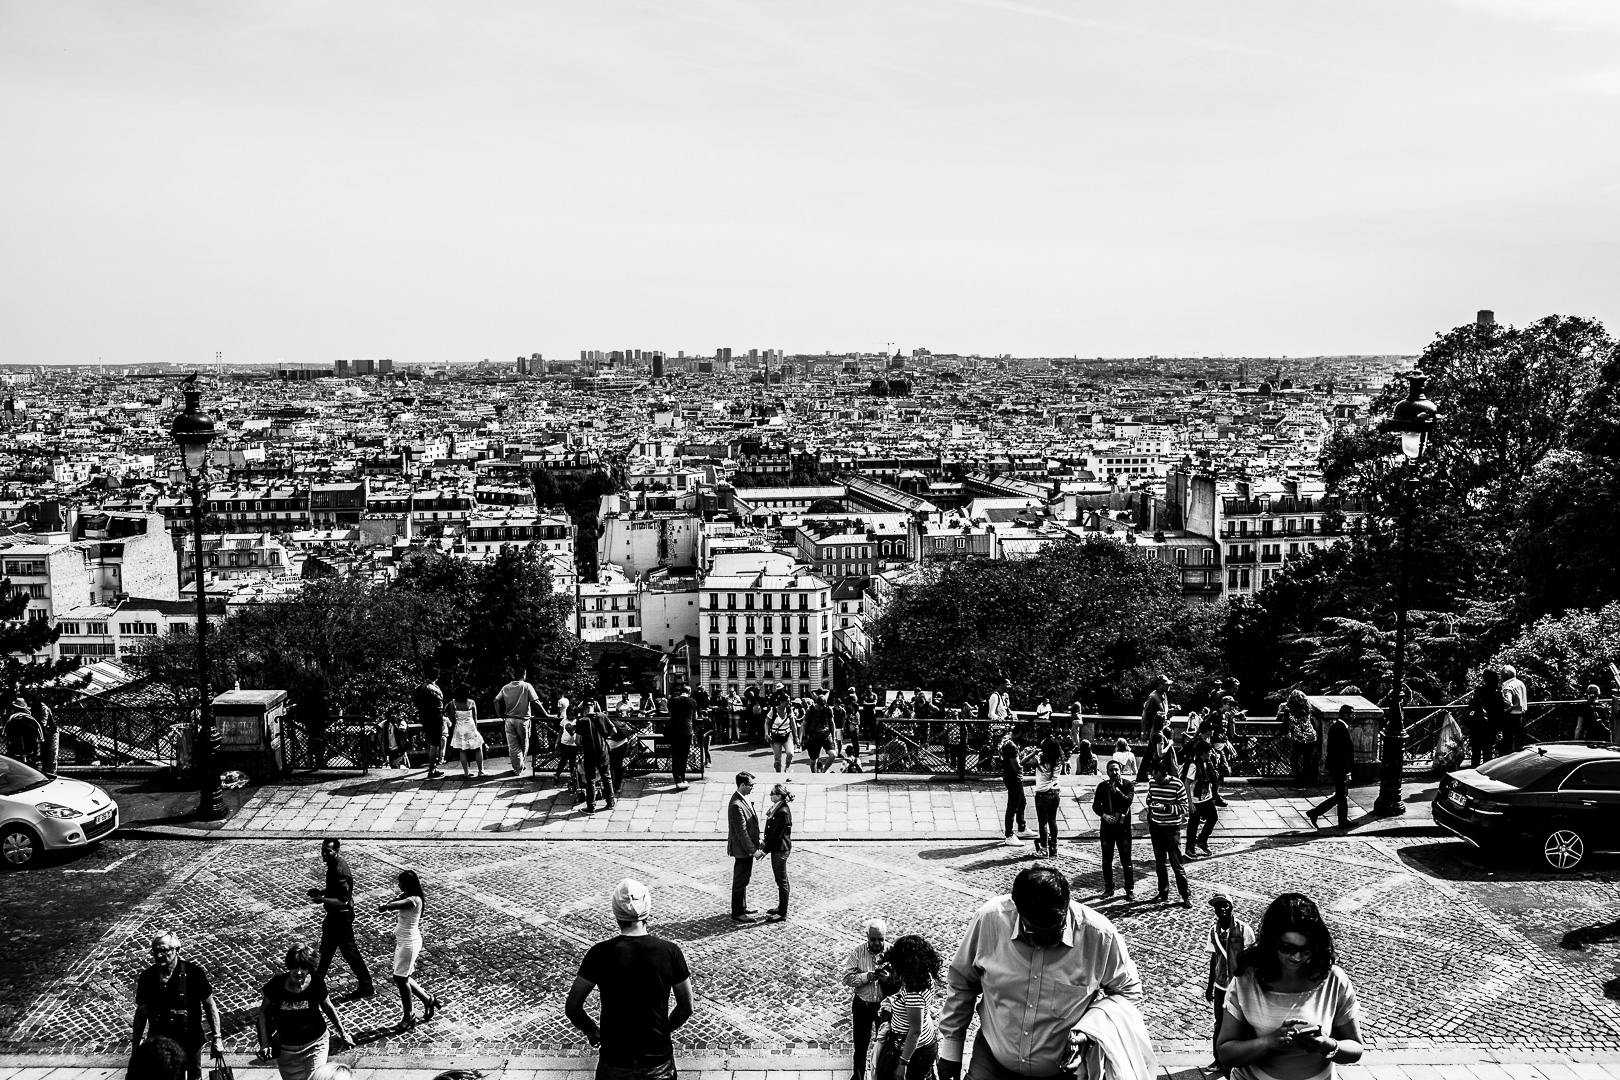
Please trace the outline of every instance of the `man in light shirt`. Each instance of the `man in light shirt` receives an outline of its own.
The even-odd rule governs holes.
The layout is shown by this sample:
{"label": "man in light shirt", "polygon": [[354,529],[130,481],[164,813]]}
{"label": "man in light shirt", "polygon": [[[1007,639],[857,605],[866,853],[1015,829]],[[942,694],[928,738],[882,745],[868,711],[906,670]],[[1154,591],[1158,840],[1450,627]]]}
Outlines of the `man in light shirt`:
{"label": "man in light shirt", "polygon": [[1502,667],[1503,678],[1501,689],[1506,708],[1506,715],[1504,719],[1500,753],[1510,753],[1521,748],[1524,741],[1524,724],[1528,701],[1528,692],[1525,683],[1517,677],[1515,669],[1509,664]]}
{"label": "man in light shirt", "polygon": [[510,681],[503,686],[495,697],[496,710],[504,720],[509,757],[514,776],[522,775],[525,756],[530,745],[531,717],[532,711],[540,702],[537,692],[526,679],[526,670],[519,669],[511,673]]}
{"label": "man in light shirt", "polygon": [[877,917],[866,920],[866,938],[849,953],[844,966],[843,983],[854,990],[852,1002],[854,1049],[854,1070],[852,1080],[861,1080],[865,1077],[870,1044],[883,994],[881,982],[887,923]]}
{"label": "man in light shirt", "polygon": [[1036,866],[1024,869],[1015,880],[1011,894],[994,898],[978,910],[946,975],[947,994],[939,1024],[940,1057],[937,1066],[938,1080],[961,1080],[965,1034],[976,1008],[980,1024],[968,1080],[1012,1080],[1056,1076],[1067,1054],[1069,1034],[1084,1011],[1100,995],[1118,995],[1139,1002],[1142,995],[1141,979],[1121,934],[1108,919],[1071,899],[1067,879],[1054,867]]}
{"label": "man in light shirt", "polygon": [[1001,687],[990,695],[987,704],[987,718],[993,723],[1006,723],[1012,721],[1012,709],[1010,699],[1012,684],[1011,679],[1004,679]]}

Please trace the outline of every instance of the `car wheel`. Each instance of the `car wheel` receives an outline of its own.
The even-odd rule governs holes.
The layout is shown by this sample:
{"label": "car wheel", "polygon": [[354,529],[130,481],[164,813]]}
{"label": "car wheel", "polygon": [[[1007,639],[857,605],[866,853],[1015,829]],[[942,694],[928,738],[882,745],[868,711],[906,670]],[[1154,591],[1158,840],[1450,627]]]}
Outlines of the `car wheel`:
{"label": "car wheel", "polygon": [[21,869],[37,861],[42,851],[41,842],[32,831],[20,825],[12,825],[0,830],[0,866],[9,869]]}
{"label": "car wheel", "polygon": [[1544,834],[1541,849],[1543,860],[1550,869],[1560,872],[1572,872],[1579,868],[1586,858],[1588,847],[1580,831],[1566,823],[1552,827]]}

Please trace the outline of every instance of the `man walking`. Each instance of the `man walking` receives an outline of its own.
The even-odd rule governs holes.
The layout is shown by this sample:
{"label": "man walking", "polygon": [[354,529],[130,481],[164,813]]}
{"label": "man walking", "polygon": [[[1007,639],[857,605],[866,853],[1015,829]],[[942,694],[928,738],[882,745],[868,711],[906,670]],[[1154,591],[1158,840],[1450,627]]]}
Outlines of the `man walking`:
{"label": "man walking", "polygon": [[1354,707],[1344,703],[1328,727],[1325,760],[1328,775],[1334,787],[1334,794],[1309,811],[1307,816],[1313,828],[1321,828],[1319,819],[1336,807],[1339,828],[1349,828],[1348,788],[1353,762],[1353,752],[1348,722],[1354,715]]}
{"label": "man walking", "polygon": [[1125,776],[1120,762],[1112,759],[1107,766],[1107,778],[1099,784],[1094,794],[1092,807],[1098,818],[1105,892],[1104,899],[1112,898],[1114,894],[1113,861],[1116,847],[1122,867],[1126,901],[1134,902],[1134,868],[1131,850],[1132,806],[1134,795],[1134,782]]}
{"label": "man walking", "polygon": [[319,951],[319,964],[315,974],[316,980],[325,981],[334,953],[340,951],[358,982],[357,997],[368,998],[375,994],[372,977],[356,944],[354,936],[353,872],[340,853],[341,841],[333,836],[322,841],[321,852],[326,872],[325,887],[308,889],[310,902],[321,904],[325,912],[322,924]]}
{"label": "man walking", "polygon": [[442,777],[443,773],[438,767],[443,755],[445,708],[445,697],[437,682],[440,673],[438,667],[428,667],[424,673],[424,682],[413,689],[412,702],[427,746],[428,764],[427,778],[432,779]]}
{"label": "man walking", "polygon": [[749,797],[753,788],[754,774],[744,771],[736,775],[736,789],[728,805],[728,838],[727,851],[734,861],[731,897],[731,917],[734,922],[743,923],[752,922],[758,910],[746,908],[746,894],[754,862],[767,854],[761,846],[759,820]]}
{"label": "man walking", "polygon": [[[509,680],[495,696],[496,713],[503,718],[509,758],[514,776],[521,776],[531,740],[532,715],[541,702],[534,687],[526,680],[526,669],[519,668],[508,672]],[[530,766],[531,776],[534,772],[532,760]]]}
{"label": "man walking", "polygon": [[608,716],[600,710],[595,701],[587,701],[581,714],[575,723],[576,751],[580,764],[587,814],[596,813],[595,796],[599,776],[606,809],[613,810],[616,799],[611,768],[609,744],[613,735]]}
{"label": "man walking", "polygon": [[976,1010],[980,1024],[973,1050],[969,1080],[1011,1080],[1018,1077],[1055,1077],[1068,1055],[1070,1030],[1099,995],[1120,996],[1134,1002],[1141,1000],[1142,984],[1123,937],[1108,919],[1071,899],[1067,878],[1053,867],[1040,865],[1026,868],[1017,875],[1010,895],[997,896],[978,909],[946,974],[946,997],[938,1023],[940,1080],[960,1079],[966,1031]]}
{"label": "man walking", "polygon": [[836,752],[834,719],[832,711],[827,702],[827,691],[819,688],[814,691],[813,701],[806,708],[803,729],[804,748],[807,754],[812,773],[822,771],[823,758],[829,758]]}
{"label": "man walking", "polygon": [[209,1045],[212,1059],[223,1059],[222,1032],[219,1013],[208,976],[201,967],[180,957],[180,940],[173,932],[164,932],[151,943],[152,965],[139,975],[135,997],[136,1005],[132,1026],[132,1051],[141,1045],[145,1037],[173,1039],[185,1052],[187,1080],[201,1080],[201,1047]]}
{"label": "man walking", "polygon": [[[1228,989],[1241,955],[1256,943],[1256,935],[1250,924],[1235,917],[1232,901],[1226,893],[1217,891],[1207,901],[1215,912],[1215,920],[1209,932],[1209,969],[1204,998],[1213,1005],[1213,1022],[1212,1047],[1218,1038]],[[1229,1075],[1229,1070],[1221,1069],[1218,1059],[1208,1067],[1221,1070],[1222,1075]]]}
{"label": "man walking", "polygon": [[683,685],[677,688],[674,698],[670,699],[667,733],[671,758],[672,777],[676,791],[689,790],[685,775],[694,735],[695,704],[687,686]]}
{"label": "man walking", "polygon": [[[1028,833],[1025,815],[1027,802],[1024,790],[1023,771],[1025,757],[1010,727],[1003,732],[999,747],[1000,771],[1007,797],[1004,819],[1004,846],[1021,846],[1020,836]],[[1015,821],[1017,829],[1016,836],[1014,832]]]}
{"label": "man walking", "polygon": [[[637,880],[626,878],[617,884],[610,900],[619,931],[618,937],[595,944],[586,953],[565,1002],[565,1015],[599,1052],[596,1080],[674,1080],[676,1073],[671,1035],[693,1015],[689,968],[678,944],[651,934],[648,928],[651,906],[650,890]],[[594,989],[602,999],[600,1024],[585,1013],[584,1004]]]}
{"label": "man walking", "polygon": [[854,1050],[854,1069],[852,1080],[864,1080],[872,1034],[878,1017],[879,1007],[884,994],[881,982],[884,969],[883,958],[887,924],[880,918],[869,918],[865,926],[866,938],[849,953],[844,966],[843,984],[853,989],[852,1008]]}
{"label": "man walking", "polygon": [[1172,869],[1183,907],[1190,907],[1190,888],[1183,868],[1180,843],[1182,830],[1189,820],[1188,792],[1173,768],[1173,759],[1161,758],[1154,762],[1147,800],[1150,832],[1158,884],[1158,903],[1167,903],[1169,886],[1167,868]]}
{"label": "man walking", "polygon": [[1186,767],[1186,781],[1190,788],[1190,812],[1186,830],[1185,857],[1189,860],[1212,854],[1208,846],[1208,840],[1217,823],[1218,811],[1215,796],[1218,770],[1213,760],[1212,749],[1208,740],[1200,735],[1193,744],[1190,761]]}

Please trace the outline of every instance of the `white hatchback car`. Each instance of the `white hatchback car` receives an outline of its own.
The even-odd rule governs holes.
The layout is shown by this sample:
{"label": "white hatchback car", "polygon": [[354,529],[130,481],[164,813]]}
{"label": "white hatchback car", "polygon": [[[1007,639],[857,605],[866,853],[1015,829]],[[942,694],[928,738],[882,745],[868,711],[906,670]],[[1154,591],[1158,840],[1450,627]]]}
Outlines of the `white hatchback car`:
{"label": "white hatchback car", "polygon": [[15,759],[0,755],[0,869],[18,869],[36,862],[44,850],[82,847],[112,834],[119,824],[118,806],[102,788],[82,781],[48,776]]}

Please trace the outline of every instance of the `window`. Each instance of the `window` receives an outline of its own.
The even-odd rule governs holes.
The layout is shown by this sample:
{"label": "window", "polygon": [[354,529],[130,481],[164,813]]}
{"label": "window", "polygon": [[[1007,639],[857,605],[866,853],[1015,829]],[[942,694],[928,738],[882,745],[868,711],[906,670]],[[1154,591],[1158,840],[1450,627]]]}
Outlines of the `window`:
{"label": "window", "polygon": [[772,609],[772,594],[764,593],[762,596],[762,609],[768,611]]}
{"label": "window", "polygon": [[765,615],[762,619],[762,632],[767,635],[773,633],[773,616]]}
{"label": "window", "polygon": [[1240,583],[1242,588],[1249,588],[1251,584],[1251,571],[1245,568],[1240,570]]}
{"label": "window", "polygon": [[809,679],[809,674],[810,662],[807,660],[801,660],[799,663],[799,675],[801,679]]}
{"label": "window", "polygon": [[4,561],[4,571],[6,575],[34,575],[46,573],[44,560],[9,560]]}
{"label": "window", "polygon": [[806,656],[810,651],[810,639],[802,636],[799,640],[799,653]]}
{"label": "window", "polygon": [[736,609],[736,593],[728,593],[726,607],[730,610]]}
{"label": "window", "polygon": [[800,634],[805,634],[809,632],[809,615],[800,615],[798,619],[798,630]]}
{"label": "window", "polygon": [[1230,569],[1228,577],[1228,588],[1237,588],[1239,581],[1238,569]]}
{"label": "window", "polygon": [[717,634],[719,631],[719,617],[711,615],[709,621],[709,630],[711,634]]}
{"label": "window", "polygon": [[755,605],[755,597],[753,593],[749,593],[744,596],[745,607],[748,611],[754,609]]}
{"label": "window", "polygon": [[720,606],[720,597],[718,593],[710,593],[710,609],[717,610]]}
{"label": "window", "polygon": [[58,627],[62,634],[67,635],[77,636],[82,633],[81,624],[77,622],[60,622]]}
{"label": "window", "polygon": [[1212,565],[1215,553],[1214,549],[1208,548],[1203,549],[1203,563],[1206,565]]}
{"label": "window", "polygon": [[142,622],[120,622],[119,627],[119,633],[124,636],[155,636],[158,632],[157,624]]}
{"label": "window", "polygon": [[1620,761],[1600,761],[1586,763],[1572,772],[1560,786],[1563,790],[1609,791],[1620,792]]}
{"label": "window", "polygon": [[616,615],[611,617],[611,624],[612,628],[620,628],[620,617]]}
{"label": "window", "polygon": [[1185,566],[1187,562],[1187,552],[1185,548],[1175,548],[1175,561],[1178,566]]}
{"label": "window", "polygon": [[710,656],[718,656],[720,653],[720,643],[718,637],[711,637],[709,644],[709,652]]}
{"label": "window", "polygon": [[738,627],[737,620],[737,616],[729,614],[726,618],[726,627],[728,635],[737,633]]}
{"label": "window", "polygon": [[106,635],[108,632],[108,623],[104,621],[94,621],[86,623],[86,635]]}

